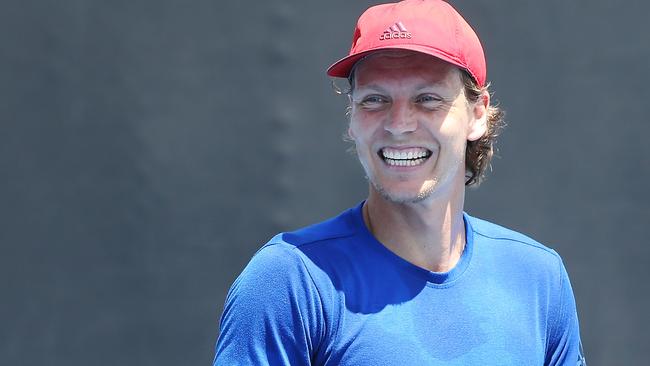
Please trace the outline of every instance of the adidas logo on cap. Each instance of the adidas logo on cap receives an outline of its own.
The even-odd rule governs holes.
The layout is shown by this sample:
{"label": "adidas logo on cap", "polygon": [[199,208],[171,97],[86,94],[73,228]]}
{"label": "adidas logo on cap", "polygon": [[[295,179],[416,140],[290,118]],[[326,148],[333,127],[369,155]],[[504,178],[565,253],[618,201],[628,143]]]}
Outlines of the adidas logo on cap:
{"label": "adidas logo on cap", "polygon": [[413,36],[411,34],[402,23],[398,21],[394,24],[388,28],[380,35],[379,39],[382,40],[396,39],[400,38],[405,39],[409,39]]}

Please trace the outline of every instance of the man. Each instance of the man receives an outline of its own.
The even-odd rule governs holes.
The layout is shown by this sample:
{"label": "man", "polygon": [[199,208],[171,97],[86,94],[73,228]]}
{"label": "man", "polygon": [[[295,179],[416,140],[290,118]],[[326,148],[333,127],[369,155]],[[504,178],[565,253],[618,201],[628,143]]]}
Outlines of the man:
{"label": "man", "polygon": [[214,365],[583,365],[575,303],[568,277],[561,260],[556,252],[522,235],[463,213],[465,184],[478,183],[491,157],[493,141],[500,123],[501,113],[490,105],[483,49],[474,31],[450,5],[440,0],[408,0],[371,7],[359,18],[349,55],[328,68],[328,75],[350,79],[350,135],[370,184],[368,200],[332,219],[294,232],[278,234],[259,250],[229,291],[221,323],[221,330]]}

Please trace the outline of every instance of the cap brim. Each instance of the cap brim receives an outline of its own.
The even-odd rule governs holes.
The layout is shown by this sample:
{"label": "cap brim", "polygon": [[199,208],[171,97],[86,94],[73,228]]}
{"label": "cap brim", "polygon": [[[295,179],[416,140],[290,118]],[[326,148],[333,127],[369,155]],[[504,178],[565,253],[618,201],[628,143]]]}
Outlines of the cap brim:
{"label": "cap brim", "polygon": [[353,67],[358,61],[372,53],[385,50],[408,50],[423,53],[435,57],[469,71],[466,65],[459,60],[439,50],[430,47],[410,44],[396,46],[392,45],[384,47],[379,47],[364,51],[359,53],[353,54],[341,59],[330,66],[327,70],[327,75],[334,77],[348,78]]}

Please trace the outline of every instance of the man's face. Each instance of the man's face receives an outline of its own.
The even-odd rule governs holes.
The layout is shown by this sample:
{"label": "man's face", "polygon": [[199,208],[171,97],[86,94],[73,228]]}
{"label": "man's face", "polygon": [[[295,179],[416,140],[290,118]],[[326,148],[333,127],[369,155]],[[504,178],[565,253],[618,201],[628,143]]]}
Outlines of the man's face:
{"label": "man's face", "polygon": [[357,65],[352,95],[349,134],[355,143],[358,156],[374,189],[390,201],[400,203],[419,202],[438,192],[463,189],[465,178],[465,151],[467,141],[479,139],[485,132],[486,109],[490,98],[486,93],[477,103],[469,103],[464,94],[459,70],[452,65],[428,55],[405,51],[390,51],[373,55]]}

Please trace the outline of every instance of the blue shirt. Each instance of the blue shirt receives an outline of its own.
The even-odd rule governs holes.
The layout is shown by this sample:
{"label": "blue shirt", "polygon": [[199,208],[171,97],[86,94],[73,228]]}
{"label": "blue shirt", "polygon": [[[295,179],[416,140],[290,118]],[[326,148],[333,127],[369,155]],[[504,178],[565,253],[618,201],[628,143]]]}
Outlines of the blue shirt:
{"label": "blue shirt", "polygon": [[466,246],[458,263],[451,271],[443,273],[432,272],[416,266],[396,255],[376,240],[364,225],[360,205],[330,220],[294,232],[278,234],[258,251],[230,289],[223,312],[214,365],[495,365],[578,365],[580,337],[574,297],[565,268],[556,252],[523,235],[465,214]]}

